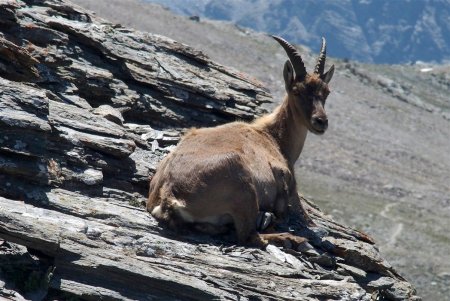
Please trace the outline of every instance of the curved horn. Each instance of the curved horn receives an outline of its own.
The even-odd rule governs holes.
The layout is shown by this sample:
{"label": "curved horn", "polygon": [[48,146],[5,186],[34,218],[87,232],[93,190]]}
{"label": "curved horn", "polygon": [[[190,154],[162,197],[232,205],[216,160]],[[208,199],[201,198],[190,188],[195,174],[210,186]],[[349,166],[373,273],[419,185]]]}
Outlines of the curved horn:
{"label": "curved horn", "polygon": [[301,56],[298,52],[292,45],[282,38],[277,36],[272,36],[284,49],[286,52],[292,64],[296,74],[296,78],[301,79],[305,77],[307,73],[303,62]]}
{"label": "curved horn", "polygon": [[318,74],[319,75],[323,75],[324,70],[325,66],[326,54],[326,41],[324,37],[322,37],[322,44],[319,56],[317,63],[315,67],[314,73]]}

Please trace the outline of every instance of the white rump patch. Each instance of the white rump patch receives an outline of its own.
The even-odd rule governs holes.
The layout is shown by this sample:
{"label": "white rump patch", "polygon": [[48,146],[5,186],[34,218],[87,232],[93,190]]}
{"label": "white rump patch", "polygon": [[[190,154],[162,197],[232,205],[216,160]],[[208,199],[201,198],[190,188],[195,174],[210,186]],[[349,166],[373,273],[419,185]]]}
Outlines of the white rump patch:
{"label": "white rump patch", "polygon": [[151,213],[151,215],[158,219],[162,217],[162,214],[161,205],[159,205],[155,207],[154,208]]}

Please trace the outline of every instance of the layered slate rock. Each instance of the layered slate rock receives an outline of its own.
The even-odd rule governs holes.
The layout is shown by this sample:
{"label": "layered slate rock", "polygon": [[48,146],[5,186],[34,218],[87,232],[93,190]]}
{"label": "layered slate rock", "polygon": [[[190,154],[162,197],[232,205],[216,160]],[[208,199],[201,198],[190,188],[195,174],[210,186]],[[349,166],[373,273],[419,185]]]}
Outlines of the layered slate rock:
{"label": "layered slate rock", "polygon": [[229,68],[216,64],[199,51],[162,36],[134,31],[105,21],[66,1],[49,0],[0,1],[0,239],[0,296],[22,301],[22,296],[33,299],[76,297],[82,300],[209,300],[213,299],[236,300],[272,299],[277,300],[384,300],[418,299],[412,286],[381,258],[371,238],[360,232],[336,223],[303,198],[304,205],[318,226],[307,229],[292,221],[291,231],[308,237],[314,249],[304,253],[270,246],[265,250],[234,246],[219,239],[190,233],[181,235],[162,229],[142,207],[148,191],[148,182],[158,163],[176,144],[185,129],[192,127],[211,126],[237,120],[250,120],[264,113],[264,106],[273,100],[257,80]]}

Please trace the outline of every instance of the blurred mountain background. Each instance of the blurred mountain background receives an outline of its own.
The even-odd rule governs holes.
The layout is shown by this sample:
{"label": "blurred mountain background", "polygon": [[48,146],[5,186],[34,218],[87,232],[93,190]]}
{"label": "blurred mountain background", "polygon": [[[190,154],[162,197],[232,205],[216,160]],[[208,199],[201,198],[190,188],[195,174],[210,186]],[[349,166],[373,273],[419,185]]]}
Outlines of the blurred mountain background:
{"label": "blurred mountain background", "polygon": [[[450,45],[448,1],[276,1],[217,1],[213,0],[193,1],[160,1],[164,7],[149,2],[134,0],[72,0],[111,21],[129,27],[166,36],[200,50],[216,62],[242,71],[257,79],[271,91],[277,105],[285,93],[282,77],[282,67],[286,59],[285,51],[263,30],[282,35],[290,41],[297,41],[307,69],[312,70],[316,61],[322,35],[327,36],[328,48],[327,68],[332,64],[336,64],[336,71],[330,86],[332,91],[327,101],[327,111],[330,122],[329,131],[323,136],[309,135],[303,152],[295,167],[300,192],[339,222],[367,232],[374,237],[383,256],[408,280],[416,286],[424,300],[450,300],[450,127],[450,65],[444,61],[449,57]],[[230,21],[217,21],[205,17],[207,9],[228,16]],[[279,31],[263,28],[254,31],[255,25],[264,26],[278,26]],[[367,15],[356,17],[356,8],[366,11]],[[360,24],[373,24],[373,32]],[[374,64],[369,62],[382,62],[395,64]],[[282,29],[282,23],[291,25]]]}
{"label": "blurred mountain background", "polygon": [[241,26],[282,36],[290,41],[316,49],[319,38],[324,35],[329,42],[332,56],[371,63],[399,64],[412,63],[417,61],[442,62],[450,59],[450,4],[450,0],[333,0],[304,0],[300,1],[294,0],[226,0],[147,0],[151,2],[158,3],[169,8],[175,13],[190,16],[198,16],[212,19],[230,21]]}

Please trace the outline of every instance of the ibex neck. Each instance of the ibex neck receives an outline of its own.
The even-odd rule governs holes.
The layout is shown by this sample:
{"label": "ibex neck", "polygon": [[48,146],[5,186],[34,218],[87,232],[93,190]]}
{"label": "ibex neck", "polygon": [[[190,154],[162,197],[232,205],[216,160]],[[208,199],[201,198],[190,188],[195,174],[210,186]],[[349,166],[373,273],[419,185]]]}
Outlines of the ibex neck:
{"label": "ibex neck", "polygon": [[308,131],[303,122],[301,122],[301,116],[296,112],[296,108],[289,101],[287,95],[281,105],[277,107],[273,113],[263,117],[255,122],[257,124],[270,135],[273,137],[279,146],[282,153],[285,157],[290,165],[292,167],[301,154]]}

